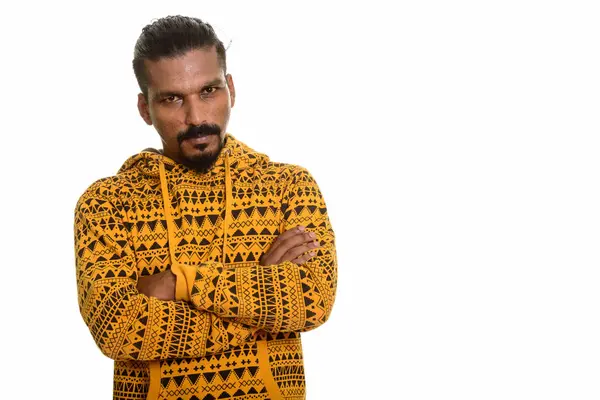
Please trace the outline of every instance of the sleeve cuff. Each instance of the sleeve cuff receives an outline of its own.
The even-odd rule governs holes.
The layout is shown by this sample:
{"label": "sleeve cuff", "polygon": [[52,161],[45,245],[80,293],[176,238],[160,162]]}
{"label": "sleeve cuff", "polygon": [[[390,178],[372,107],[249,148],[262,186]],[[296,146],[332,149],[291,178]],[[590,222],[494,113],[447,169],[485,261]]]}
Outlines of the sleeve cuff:
{"label": "sleeve cuff", "polygon": [[190,266],[183,265],[176,263],[171,266],[171,270],[176,276],[176,283],[175,300],[179,301],[181,300],[185,301],[190,302],[191,298],[190,294],[192,290],[195,278],[195,268]]}

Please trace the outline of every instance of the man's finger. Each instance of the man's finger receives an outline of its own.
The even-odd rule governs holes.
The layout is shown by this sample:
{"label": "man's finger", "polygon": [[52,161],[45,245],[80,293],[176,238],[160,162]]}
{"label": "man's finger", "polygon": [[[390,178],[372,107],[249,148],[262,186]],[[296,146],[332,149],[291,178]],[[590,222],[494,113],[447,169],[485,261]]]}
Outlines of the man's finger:
{"label": "man's finger", "polygon": [[302,234],[305,230],[305,226],[299,225],[295,227],[288,230],[276,238],[274,242],[271,245],[271,246],[265,254],[265,257],[270,257],[274,250],[275,250],[281,245],[282,241],[286,240],[295,235]]}
{"label": "man's finger", "polygon": [[305,263],[312,258],[317,255],[316,251],[312,251],[310,252],[305,254],[298,257],[291,261],[294,263],[298,265],[301,265]]}
{"label": "man's finger", "polygon": [[294,235],[286,239],[281,241],[281,244],[274,249],[271,253],[270,257],[276,260],[281,260],[285,253],[286,253],[291,249],[295,248],[295,247],[307,244],[316,240],[316,235],[312,232],[305,232],[303,233]]}
{"label": "man's finger", "polygon": [[281,257],[280,262],[293,260],[302,255],[302,254],[315,249],[319,247],[320,245],[318,241],[310,241],[312,242],[302,244],[290,249]]}

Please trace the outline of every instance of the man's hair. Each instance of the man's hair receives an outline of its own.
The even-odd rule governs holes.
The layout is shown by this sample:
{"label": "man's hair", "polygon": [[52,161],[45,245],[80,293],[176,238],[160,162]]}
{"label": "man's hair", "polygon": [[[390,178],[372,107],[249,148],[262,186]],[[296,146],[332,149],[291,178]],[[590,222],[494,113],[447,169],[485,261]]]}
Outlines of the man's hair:
{"label": "man's hair", "polygon": [[139,87],[147,100],[148,94],[148,80],[144,63],[145,60],[157,61],[162,58],[176,58],[192,50],[215,46],[220,65],[226,75],[226,54],[224,45],[218,37],[211,25],[197,18],[176,15],[161,18],[145,26],[136,43],[134,51],[133,68]]}

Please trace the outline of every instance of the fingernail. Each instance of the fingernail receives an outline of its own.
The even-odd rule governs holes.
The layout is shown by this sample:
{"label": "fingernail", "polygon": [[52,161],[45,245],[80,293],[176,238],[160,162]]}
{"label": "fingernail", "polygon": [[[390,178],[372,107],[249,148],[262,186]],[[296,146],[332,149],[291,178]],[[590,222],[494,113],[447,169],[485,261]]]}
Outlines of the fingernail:
{"label": "fingernail", "polygon": [[316,252],[312,251],[308,254],[310,254],[312,256],[316,255]]}
{"label": "fingernail", "polygon": [[303,226],[298,226],[298,228],[297,228],[299,232],[303,232],[305,229],[305,227]]}
{"label": "fingernail", "polygon": [[315,238],[316,236],[317,235],[313,232],[310,232],[309,235],[311,238]]}

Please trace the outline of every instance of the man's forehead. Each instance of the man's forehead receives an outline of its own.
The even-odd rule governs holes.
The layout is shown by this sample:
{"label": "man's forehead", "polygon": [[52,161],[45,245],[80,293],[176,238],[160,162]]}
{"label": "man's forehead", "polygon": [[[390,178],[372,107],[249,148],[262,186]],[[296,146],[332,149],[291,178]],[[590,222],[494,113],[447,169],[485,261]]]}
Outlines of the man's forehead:
{"label": "man's forehead", "polygon": [[195,49],[188,52],[180,56],[169,58],[162,58],[156,61],[146,60],[145,63],[149,86],[163,86],[178,85],[201,84],[213,81],[217,79],[226,80],[219,61],[215,46],[209,48]]}

